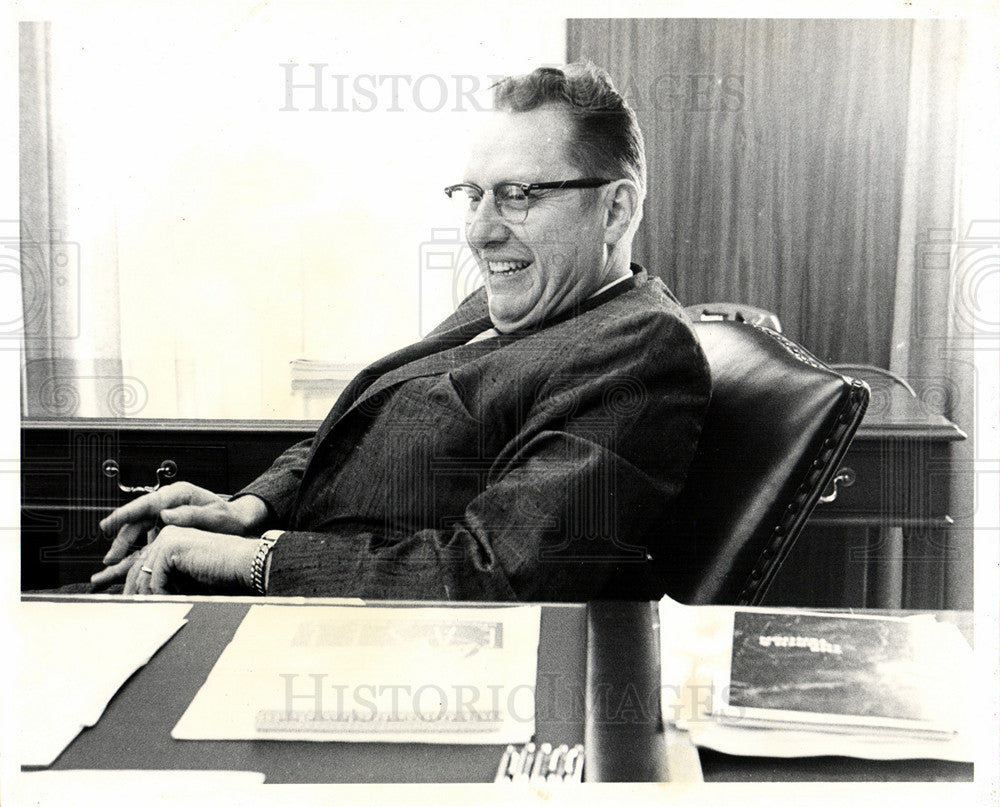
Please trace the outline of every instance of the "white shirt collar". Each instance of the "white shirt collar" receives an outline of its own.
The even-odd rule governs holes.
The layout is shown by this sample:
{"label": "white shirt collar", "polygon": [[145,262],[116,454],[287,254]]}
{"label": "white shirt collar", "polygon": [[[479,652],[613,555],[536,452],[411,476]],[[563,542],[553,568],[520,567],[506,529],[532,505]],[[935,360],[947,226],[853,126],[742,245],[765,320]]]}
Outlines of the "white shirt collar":
{"label": "white shirt collar", "polygon": [[[591,299],[618,284],[630,279],[634,276],[630,271],[629,273],[621,277],[611,281],[600,288],[590,295],[587,299]],[[498,336],[499,332],[493,327],[471,338],[468,343],[476,342],[488,338]]]}

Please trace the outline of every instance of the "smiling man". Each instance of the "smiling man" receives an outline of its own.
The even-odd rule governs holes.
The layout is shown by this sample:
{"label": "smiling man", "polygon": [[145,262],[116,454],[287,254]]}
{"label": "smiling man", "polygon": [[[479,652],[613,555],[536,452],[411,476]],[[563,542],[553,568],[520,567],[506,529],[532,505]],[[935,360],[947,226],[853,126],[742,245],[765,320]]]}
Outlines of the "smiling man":
{"label": "smiling man", "polygon": [[[521,112],[500,107],[475,145],[464,182],[445,191],[464,204],[467,198],[466,236],[484,274],[491,318],[497,330],[505,333],[536,326],[582,302],[607,283],[630,276],[628,235],[638,223],[640,207],[638,177],[613,179],[580,176],[582,166],[574,164],[571,153],[578,136],[577,124],[566,105],[547,104]],[[607,174],[621,173],[621,169],[601,166]],[[497,100],[501,105],[505,99],[501,92]]]}
{"label": "smiling man", "polygon": [[[570,65],[506,79],[496,86],[494,111],[476,142],[462,181],[445,189],[458,208],[486,283],[425,339],[375,362],[350,383],[314,437],[287,450],[266,473],[230,500],[181,482],[123,505],[101,524],[115,539],[95,586],[125,578],[125,593],[192,591],[430,599],[529,600],[650,599],[662,594],[652,558],[669,563],[671,508],[694,454],[710,392],[707,364],[680,306],[663,284],[631,262],[631,242],[641,217],[645,188],[644,144],[634,115],[603,72],[591,65]],[[153,525],[163,525],[154,541],[125,558],[127,551]]]}

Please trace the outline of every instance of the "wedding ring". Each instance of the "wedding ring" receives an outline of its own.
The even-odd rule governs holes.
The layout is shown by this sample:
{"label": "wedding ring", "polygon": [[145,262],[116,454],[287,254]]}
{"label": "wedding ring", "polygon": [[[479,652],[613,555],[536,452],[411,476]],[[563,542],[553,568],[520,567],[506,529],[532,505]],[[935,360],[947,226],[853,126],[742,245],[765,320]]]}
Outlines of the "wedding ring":
{"label": "wedding ring", "polygon": [[140,567],[140,572],[150,574],[154,573],[152,569],[144,565]]}

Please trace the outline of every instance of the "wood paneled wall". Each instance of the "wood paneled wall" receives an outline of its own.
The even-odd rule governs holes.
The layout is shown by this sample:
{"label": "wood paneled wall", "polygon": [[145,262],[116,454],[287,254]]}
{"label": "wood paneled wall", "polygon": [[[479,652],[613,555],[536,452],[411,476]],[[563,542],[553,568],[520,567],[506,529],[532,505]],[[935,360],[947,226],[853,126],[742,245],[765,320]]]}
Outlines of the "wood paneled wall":
{"label": "wood paneled wall", "polygon": [[607,70],[637,112],[646,140],[649,179],[644,221],[637,236],[635,259],[664,280],[683,302],[732,301],[752,304],[778,313],[787,333],[827,361],[856,361],[888,366],[906,135],[912,21],[902,20],[850,20],[698,19],[610,20],[571,20],[568,27],[569,60],[588,59]]}

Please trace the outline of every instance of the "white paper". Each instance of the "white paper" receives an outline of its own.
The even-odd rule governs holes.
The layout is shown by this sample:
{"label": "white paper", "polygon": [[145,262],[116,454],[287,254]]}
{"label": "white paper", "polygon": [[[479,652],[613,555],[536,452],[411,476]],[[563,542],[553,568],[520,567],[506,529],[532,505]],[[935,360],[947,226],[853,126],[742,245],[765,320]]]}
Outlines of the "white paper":
{"label": "white paper", "polygon": [[539,606],[501,608],[343,608],[319,606],[297,609],[263,605],[252,607],[171,735],[177,739],[249,739],[487,744],[527,742],[534,733],[534,703],[540,616]]}
{"label": "white paper", "polygon": [[[22,773],[16,782],[17,803],[41,807],[82,803],[81,794],[85,794],[85,804],[118,804],[123,794],[135,794],[144,807],[157,807],[161,805],[230,804],[235,793],[246,795],[248,789],[257,788],[265,782],[264,773],[247,771],[163,770],[61,770]],[[240,804],[250,804],[251,800],[243,797]]]}
{"label": "white paper", "polygon": [[51,602],[20,602],[18,613],[20,625],[18,708],[20,733],[19,764],[29,766],[49,766],[81,730],[96,723],[119,688],[184,624],[190,604]]}
{"label": "white paper", "polygon": [[[936,737],[923,735],[903,736],[900,732],[875,730],[854,732],[752,727],[721,723],[712,717],[713,710],[718,708],[718,687],[720,681],[727,678],[730,663],[735,608],[730,606],[686,606],[664,597],[659,604],[661,659],[661,705],[663,720],[687,732],[696,745],[735,755],[752,756],[795,757],[834,755],[880,760],[922,758],[973,762],[972,732],[963,718],[958,733]],[[931,614],[909,618],[931,621],[939,632],[946,654],[972,653],[955,626],[936,622]],[[955,680],[955,693],[970,692],[972,681]],[[739,610],[805,612],[793,609],[748,609]],[[955,708],[965,718],[965,710],[956,697]],[[962,666],[956,664],[957,674],[961,674]],[[966,672],[973,668],[968,664],[963,667]]]}

